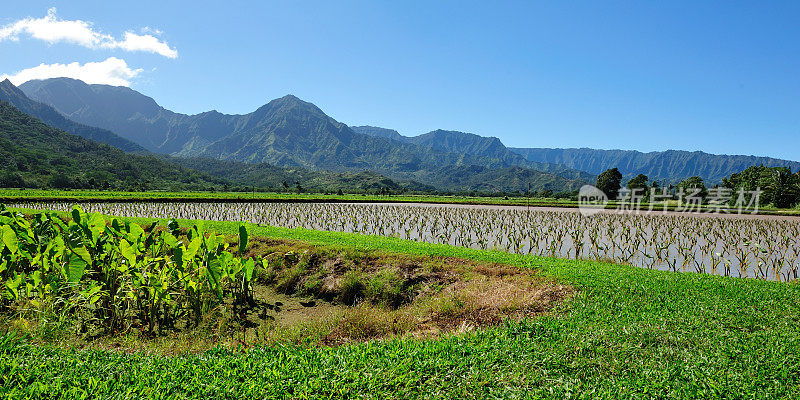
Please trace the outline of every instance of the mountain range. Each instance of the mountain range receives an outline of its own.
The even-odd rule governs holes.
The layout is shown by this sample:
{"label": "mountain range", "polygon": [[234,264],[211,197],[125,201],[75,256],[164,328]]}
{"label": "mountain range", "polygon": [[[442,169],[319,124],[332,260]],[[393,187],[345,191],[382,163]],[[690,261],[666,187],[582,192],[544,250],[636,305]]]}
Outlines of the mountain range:
{"label": "mountain range", "polygon": [[[21,111],[9,102],[0,100],[0,157],[5,161],[0,167],[0,187],[75,188],[138,190],[143,189],[182,190],[239,190],[256,187],[278,189],[289,187],[293,190],[300,188],[321,192],[333,192],[340,190],[351,192],[369,190],[374,192],[389,191],[430,192],[435,188],[417,182],[397,181],[372,172],[336,172],[283,168],[261,163],[250,164],[199,158],[178,158],[150,153],[145,150],[127,153],[118,148],[67,132]],[[29,99],[15,98],[37,110],[43,110],[39,104],[28,104]],[[89,130],[79,132],[94,132]]]}
{"label": "mountain range", "polygon": [[[464,155],[411,144],[398,144],[373,136],[357,134],[347,126],[327,116],[316,106],[290,95],[271,101],[251,113],[240,115],[228,115],[213,111],[192,115],[181,114],[164,109],[152,99],[128,88],[103,85],[88,85],[81,81],[67,78],[28,81],[19,87],[30,99],[50,105],[71,120],[109,130],[154,152],[179,156],[199,156],[248,162],[268,162],[275,165],[340,170],[365,169],[411,171],[418,170],[421,164],[446,165],[469,162],[489,166],[511,166],[499,160],[473,159]],[[525,163],[524,158],[520,157],[517,162]]]}
{"label": "mountain range", "polygon": [[699,176],[711,183],[719,183],[724,178],[753,166],[761,165],[769,167],[787,167],[796,173],[800,168],[800,162],[772,158],[743,155],[719,155],[696,151],[671,150],[646,153],[628,150],[601,150],[585,148],[575,149],[525,148],[511,148],[510,150],[521,155],[531,162],[553,163],[595,174],[599,174],[611,166],[617,167],[623,175],[631,177],[638,174],[645,174],[652,180],[658,180],[664,183],[675,183],[688,177]]}
{"label": "mountain range", "polygon": [[514,166],[542,172],[547,172],[568,178],[591,182],[596,178],[596,174],[588,173],[580,170],[567,167],[561,164],[528,160],[523,156],[512,151],[508,148],[496,137],[486,137],[471,133],[443,130],[437,130],[417,136],[411,137],[400,135],[397,131],[385,128],[369,126],[354,126],[350,128],[356,132],[375,137],[387,138],[395,142],[411,144],[436,151],[458,154],[464,154],[486,160],[494,160],[497,164],[507,167]]}
{"label": "mountain range", "polygon": [[[713,184],[719,183],[724,178],[755,165],[762,165],[770,167],[787,167],[796,172],[800,169],[800,162],[764,157],[741,155],[719,155],[696,151],[671,150],[645,153],[637,151],[619,150],[536,148],[507,148],[498,138],[481,136],[462,132],[439,130],[413,137],[403,136],[394,130],[370,126],[353,126],[354,131],[399,142],[420,144],[441,150],[478,155],[506,161],[513,164],[524,165],[542,171],[550,171],[560,175],[568,174],[572,171],[582,171],[587,176],[579,176],[585,180],[590,180],[589,176],[595,176],[610,168],[617,168],[626,177],[630,178],[640,174],[645,174],[652,180],[656,180],[662,183],[673,184],[693,176],[699,176]],[[524,159],[528,163],[520,162],[519,158]]]}
{"label": "mountain range", "polygon": [[[236,167],[253,172],[251,165],[260,165],[261,171],[276,171],[281,168],[297,171],[330,171],[334,173],[358,173],[366,171],[401,182],[409,182],[443,191],[465,192],[474,191],[504,192],[525,191],[530,182],[532,190],[573,191],[583,184],[593,182],[598,173],[616,166],[627,178],[642,173],[662,183],[673,183],[691,176],[699,176],[713,184],[752,165],[785,166],[800,170],[800,163],[764,157],[717,155],[699,152],[675,151],[648,153],[617,150],[519,148],[507,148],[500,139],[457,131],[437,130],[417,136],[405,136],[392,129],[369,126],[348,126],[331,118],[315,105],[289,95],[271,101],[250,113],[238,115],[210,111],[193,115],[182,114],[162,108],[153,99],[126,87],[88,84],[68,78],[27,81],[15,91],[0,84],[0,96],[17,98],[15,105],[24,111],[62,129],[131,151],[147,151],[170,156],[165,160],[202,171],[227,171],[230,175]],[[30,105],[19,99],[21,94],[30,101]],[[212,159],[229,164],[213,164]]]}
{"label": "mountain range", "polygon": [[[478,190],[499,191],[525,191],[530,182],[532,190],[572,191],[594,178],[591,174],[554,165],[546,167],[509,152],[503,154],[488,152],[460,152],[428,142],[401,142],[356,132],[346,125],[334,120],[314,105],[289,95],[271,101],[251,113],[240,115],[228,115],[213,111],[192,115],[180,114],[164,109],[152,99],[128,88],[103,85],[88,85],[81,81],[67,78],[28,81],[19,87],[29,98],[49,105],[71,120],[109,130],[154,152],[181,157],[198,157],[252,163],[267,163],[275,166],[341,172],[371,171],[401,180],[416,181],[433,186],[440,190],[465,192]],[[468,168],[477,174],[468,180],[456,179],[455,166]],[[505,169],[508,175],[498,178],[494,169]]]}

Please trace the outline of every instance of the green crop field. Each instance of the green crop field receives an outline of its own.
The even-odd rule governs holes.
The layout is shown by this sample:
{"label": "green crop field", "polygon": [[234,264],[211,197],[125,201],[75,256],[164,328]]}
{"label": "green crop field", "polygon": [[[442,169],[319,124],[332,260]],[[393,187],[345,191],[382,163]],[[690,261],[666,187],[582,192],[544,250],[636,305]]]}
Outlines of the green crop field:
{"label": "green crop field", "polygon": [[[220,347],[198,354],[167,355],[34,344],[9,329],[0,342],[0,393],[9,398],[379,398],[798,398],[800,388],[800,285],[767,281],[719,277],[703,274],[663,272],[596,262],[563,260],[468,249],[373,236],[247,225],[250,236],[295,240],[314,245],[342,246],[385,253],[454,257],[530,269],[575,289],[575,295],[547,314],[517,322],[507,321],[495,327],[424,339],[403,337],[337,346],[281,344],[255,347]],[[232,235],[238,232],[240,223],[206,221],[205,229]],[[144,225],[154,220],[126,219]],[[187,227],[196,221],[178,221]]]}
{"label": "green crop field", "polygon": [[310,193],[268,192],[160,192],[156,191],[142,192],[99,191],[93,190],[49,190],[27,189],[0,189],[0,202],[38,201],[57,200],[86,201],[242,201],[289,201],[294,202],[309,201],[318,202],[333,201],[356,202],[400,202],[473,204],[524,205],[549,206],[576,206],[577,202],[567,199],[543,198],[528,198],[523,196],[509,197],[438,195],[416,195],[332,194]]}

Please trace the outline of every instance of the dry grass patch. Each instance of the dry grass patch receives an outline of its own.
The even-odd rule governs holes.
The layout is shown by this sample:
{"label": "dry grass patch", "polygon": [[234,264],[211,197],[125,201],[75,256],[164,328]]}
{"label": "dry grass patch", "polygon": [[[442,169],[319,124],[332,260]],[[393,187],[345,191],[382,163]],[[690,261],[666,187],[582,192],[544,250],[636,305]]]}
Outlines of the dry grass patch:
{"label": "dry grass patch", "polygon": [[485,263],[456,258],[388,254],[310,245],[303,243],[254,237],[248,254],[254,257],[267,257],[270,261],[268,270],[264,271],[259,282],[284,295],[314,300],[315,306],[301,309],[302,318],[276,319],[267,323],[254,322],[260,326],[250,334],[253,340],[260,342],[318,343],[332,345],[399,336],[428,337],[461,330],[492,326],[508,319],[517,321],[547,312],[573,293],[571,288],[539,275],[534,271],[501,264]]}

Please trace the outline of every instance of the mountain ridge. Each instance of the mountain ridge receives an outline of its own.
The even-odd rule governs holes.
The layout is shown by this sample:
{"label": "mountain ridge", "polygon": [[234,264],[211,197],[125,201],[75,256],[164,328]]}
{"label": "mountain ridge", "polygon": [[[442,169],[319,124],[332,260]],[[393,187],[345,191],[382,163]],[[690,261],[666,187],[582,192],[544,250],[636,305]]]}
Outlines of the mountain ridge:
{"label": "mountain ridge", "polygon": [[[762,165],[774,167],[790,167],[794,171],[800,170],[800,162],[760,156],[715,154],[698,151],[672,150],[649,152],[641,152],[633,150],[602,150],[587,148],[518,148],[506,147],[500,139],[455,131],[437,130],[417,136],[404,136],[391,129],[369,126],[356,126],[354,130],[373,135],[390,136],[399,141],[408,142],[467,153],[488,155],[503,159],[505,152],[509,152],[528,161],[529,165],[541,171],[560,173],[568,173],[553,166],[561,166],[565,169],[583,171],[588,175],[597,175],[609,168],[617,168],[627,177],[632,177],[641,173],[662,183],[673,184],[692,176],[700,176],[713,184],[720,183],[723,178],[743,170],[753,165]],[[504,156],[508,159],[514,156]],[[589,180],[585,175],[583,180]]]}
{"label": "mountain ridge", "polygon": [[618,168],[623,175],[630,176],[642,173],[654,180],[660,180],[671,183],[693,176],[699,176],[712,183],[719,183],[724,178],[755,165],[763,165],[771,167],[788,167],[795,171],[800,170],[800,162],[760,156],[715,154],[699,151],[671,150],[648,152],[642,152],[634,150],[602,150],[586,148],[569,148],[561,149],[539,148],[510,148],[530,161],[559,163],[571,168],[581,169],[591,173],[599,173],[612,166]]}
{"label": "mountain ridge", "polygon": [[[340,172],[369,170],[395,179],[420,181],[442,190],[471,190],[454,184],[441,167],[475,165],[491,169],[533,164],[514,154],[503,159],[480,154],[454,153],[435,146],[407,143],[361,134],[328,116],[317,106],[290,95],[275,99],[248,114],[232,115],[211,112],[189,115],[174,113],[159,106],[153,99],[127,88],[116,88],[103,85],[88,85],[78,80],[55,78],[46,80],[27,82],[19,87],[31,97],[54,106],[57,110],[83,123],[95,123],[143,145],[152,151],[184,157],[203,157],[252,163],[267,163],[278,166]],[[582,175],[576,170],[573,175],[556,179],[566,188],[575,186],[568,182]],[[514,175],[505,180],[512,186],[504,186],[499,180],[495,190],[502,191],[517,187]],[[538,178],[552,186],[553,176],[523,172],[526,176]],[[522,170],[507,170],[513,174],[523,174]]]}
{"label": "mountain ridge", "polygon": [[109,145],[96,142],[48,125],[40,120],[21,111],[8,102],[0,101],[0,157],[6,161],[0,168],[0,184],[4,187],[108,188],[139,189],[151,185],[184,189],[205,189],[221,184],[222,180],[163,161],[152,155],[131,154]]}
{"label": "mountain ridge", "polygon": [[[788,166],[795,170],[800,169],[800,163],[767,157],[716,154],[678,150],[646,153],[622,150],[520,148],[507,148],[500,139],[455,131],[437,130],[417,136],[403,136],[394,130],[370,126],[347,126],[329,117],[318,107],[290,95],[272,101],[247,114],[224,114],[214,111],[191,115],[179,114],[165,109],[152,99],[131,89],[104,85],[90,85],[66,77],[28,82],[19,86],[29,97],[47,104],[78,122],[110,130],[153,151],[185,157],[205,157],[254,163],[268,163],[278,166],[341,171],[371,170],[399,179],[418,179],[441,167],[478,165],[490,168],[508,168],[517,166],[589,182],[606,169],[616,167],[627,177],[642,173],[663,183],[673,183],[696,174],[713,183],[753,165]],[[439,181],[437,186],[446,189],[449,182]]]}
{"label": "mountain ridge", "polygon": [[571,169],[559,164],[529,161],[520,155],[509,150],[499,138],[482,136],[472,133],[439,129],[416,136],[404,136],[391,129],[369,126],[352,127],[355,131],[368,135],[390,138],[391,140],[419,145],[433,150],[467,154],[478,157],[494,160],[505,168],[514,166],[518,166],[546,173],[557,174],[569,179],[579,179],[590,182],[596,178],[596,174],[592,174],[576,169]]}
{"label": "mountain ridge", "polygon": [[114,189],[171,188],[182,190],[213,190],[234,187],[257,187],[282,190],[282,182],[286,182],[294,189],[296,185],[312,190],[334,192],[338,190],[363,192],[368,190],[373,192],[394,191],[431,192],[433,188],[416,182],[396,181],[372,172],[339,173],[290,169],[263,164],[249,164],[199,159],[183,159],[150,153],[137,154],[125,153],[121,149],[64,131],[22,111],[10,103],[0,100],[0,157],[6,161],[0,168],[0,187],[14,187]]}
{"label": "mountain ridge", "polygon": [[127,152],[145,153],[147,151],[143,147],[131,141],[121,137],[110,131],[78,123],[68,119],[52,107],[46,104],[32,100],[21,90],[6,79],[0,83],[0,101],[4,101],[12,105],[24,113],[41,120],[48,125],[61,129],[68,132],[97,142],[111,145]]}

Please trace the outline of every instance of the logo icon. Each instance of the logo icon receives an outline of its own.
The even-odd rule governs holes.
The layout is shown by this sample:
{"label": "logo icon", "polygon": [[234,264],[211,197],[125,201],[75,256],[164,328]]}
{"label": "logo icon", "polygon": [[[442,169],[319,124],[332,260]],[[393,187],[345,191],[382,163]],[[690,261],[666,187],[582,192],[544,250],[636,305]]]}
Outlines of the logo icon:
{"label": "logo icon", "polygon": [[581,214],[585,217],[589,217],[599,213],[605,208],[609,201],[607,195],[600,189],[592,185],[585,185],[580,188],[578,195],[578,207]]}

